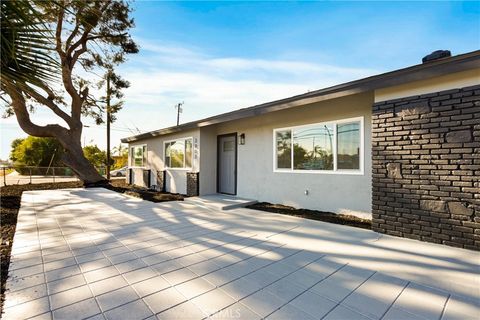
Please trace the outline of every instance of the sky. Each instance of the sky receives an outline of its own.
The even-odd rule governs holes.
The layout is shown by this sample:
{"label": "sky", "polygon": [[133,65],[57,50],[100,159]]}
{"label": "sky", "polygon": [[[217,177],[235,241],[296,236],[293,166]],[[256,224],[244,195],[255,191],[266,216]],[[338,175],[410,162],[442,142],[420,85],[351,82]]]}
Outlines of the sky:
{"label": "sky", "polygon": [[[136,27],[130,31],[141,49],[138,54],[129,56],[128,61],[118,68],[118,72],[132,84],[125,92],[124,107],[117,116],[118,120],[112,124],[112,146],[117,146],[122,138],[140,133],[176,125],[175,103],[184,102],[180,122],[184,123],[217,114],[274,100],[421,63],[422,56],[439,49],[448,49],[455,55],[480,49],[480,2],[252,2],[179,2],[137,1],[133,4]],[[15,117],[0,120],[1,145],[0,158],[6,160],[10,151],[10,144],[13,139],[28,136],[18,127]],[[93,120],[86,118],[82,144],[97,144],[101,149],[106,147],[106,126],[96,126]],[[50,111],[39,108],[31,118],[40,125],[59,121]]]}

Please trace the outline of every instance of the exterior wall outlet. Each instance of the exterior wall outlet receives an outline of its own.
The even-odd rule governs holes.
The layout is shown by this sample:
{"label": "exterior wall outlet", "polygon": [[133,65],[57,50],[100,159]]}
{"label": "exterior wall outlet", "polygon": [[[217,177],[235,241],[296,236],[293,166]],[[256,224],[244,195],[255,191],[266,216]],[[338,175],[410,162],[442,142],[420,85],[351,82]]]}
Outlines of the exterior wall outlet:
{"label": "exterior wall outlet", "polygon": [[307,197],[309,194],[309,190],[305,190],[304,193]]}

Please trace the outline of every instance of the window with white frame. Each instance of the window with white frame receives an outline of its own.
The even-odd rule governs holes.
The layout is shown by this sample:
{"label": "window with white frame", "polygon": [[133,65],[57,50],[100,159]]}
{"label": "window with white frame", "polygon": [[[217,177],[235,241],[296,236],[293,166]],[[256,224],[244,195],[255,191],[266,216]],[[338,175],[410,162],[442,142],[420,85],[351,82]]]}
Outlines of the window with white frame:
{"label": "window with white frame", "polygon": [[142,167],[146,165],[147,149],[146,145],[141,145],[139,146],[131,146],[130,149],[130,166],[138,167]]}
{"label": "window with white frame", "polygon": [[192,144],[192,138],[184,138],[175,140],[164,142],[164,156],[165,166],[168,168],[192,168]]}
{"label": "window with white frame", "polygon": [[329,122],[305,125],[301,126],[278,129],[274,129],[275,167],[275,171],[316,172],[361,172],[363,164],[363,118],[355,118]]}

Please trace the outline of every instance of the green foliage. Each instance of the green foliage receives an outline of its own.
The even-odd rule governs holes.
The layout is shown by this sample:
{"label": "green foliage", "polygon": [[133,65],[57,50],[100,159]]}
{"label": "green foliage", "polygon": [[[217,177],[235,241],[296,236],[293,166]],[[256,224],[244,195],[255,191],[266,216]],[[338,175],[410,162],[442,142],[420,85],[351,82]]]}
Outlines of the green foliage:
{"label": "green foliage", "polygon": [[128,165],[128,149],[127,147],[122,145],[123,144],[119,144],[119,146],[112,149],[113,154],[112,159],[114,160],[114,164],[113,165],[112,170],[119,169]]}
{"label": "green foliage", "polygon": [[[129,34],[130,29],[134,27],[134,21],[131,17],[132,7],[129,1],[123,0],[95,1],[89,0],[17,0],[13,1],[1,1],[1,88],[2,93],[1,98],[4,102],[4,118],[15,115],[12,106],[12,90],[21,94],[25,99],[30,111],[39,106],[47,107],[55,111],[68,106],[68,100],[72,100],[72,107],[80,110],[82,115],[92,117],[99,124],[105,122],[105,97],[93,95],[92,87],[103,88],[108,74],[112,86],[107,94],[114,99],[120,100],[123,96],[121,90],[129,87],[129,82],[115,73],[115,67],[126,61],[126,55],[138,53],[138,47]],[[110,107],[111,121],[115,121],[115,113],[122,108],[122,101],[114,101]],[[104,80],[97,83],[89,80],[84,75],[90,72],[93,74],[104,73]],[[51,85],[61,79],[63,86]],[[41,136],[57,136],[49,133]],[[75,122],[81,119],[70,119]]]}
{"label": "green foliage", "polygon": [[88,145],[90,146],[85,146],[83,149],[84,154],[88,161],[96,167],[99,168],[97,167],[105,166],[106,158],[106,152],[100,149],[99,149],[97,145]]}
{"label": "green foliage", "polygon": [[11,149],[10,160],[14,162],[18,161],[17,160],[15,155],[13,151],[26,139],[20,138],[16,138],[18,139],[14,139],[11,144]]}
{"label": "green foliage", "polygon": [[[123,95],[121,90],[129,86],[128,82],[115,74],[115,67],[126,60],[126,54],[138,53],[138,48],[129,33],[134,24],[131,14],[132,8],[129,0],[23,0],[1,1],[1,66],[2,72],[0,91],[0,98],[5,103],[4,116],[16,116],[21,128],[28,134],[38,137],[54,137],[60,141],[65,150],[63,162],[72,169],[79,178],[87,184],[94,184],[104,179],[83,155],[81,146],[82,116],[90,116],[101,124],[107,105],[106,100],[91,89],[97,84],[92,82],[87,72],[107,74],[110,86],[107,95],[110,99],[109,113],[117,112],[122,106],[120,99]],[[31,120],[30,113],[40,107],[50,109],[57,117],[45,125],[38,125]],[[96,156],[92,162],[98,163]],[[58,78],[62,81],[54,82]]]}
{"label": "green foliage", "polygon": [[333,154],[325,150],[318,146],[317,145],[313,151],[308,151],[304,148],[298,144],[294,144],[294,169],[322,170],[333,170]]}
{"label": "green foliage", "polygon": [[59,63],[52,58],[50,54],[54,47],[54,37],[50,29],[43,21],[42,15],[32,3],[31,1],[25,0],[16,0],[14,1],[1,1],[1,50],[1,88],[9,84],[19,86],[24,86],[28,83],[38,86],[47,81],[55,80],[58,74]]}
{"label": "green foliage", "polygon": [[61,159],[63,152],[63,148],[56,138],[42,138],[30,136],[24,139],[15,139],[12,143],[12,148],[10,158],[14,162],[16,167],[29,166],[44,167],[48,167],[51,160],[52,162],[51,166],[63,166]]}

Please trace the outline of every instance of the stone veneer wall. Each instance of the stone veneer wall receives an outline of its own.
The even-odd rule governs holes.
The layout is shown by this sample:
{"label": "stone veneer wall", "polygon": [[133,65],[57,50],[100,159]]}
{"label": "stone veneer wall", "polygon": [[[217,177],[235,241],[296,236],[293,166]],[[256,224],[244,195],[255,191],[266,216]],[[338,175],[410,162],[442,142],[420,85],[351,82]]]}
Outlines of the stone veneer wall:
{"label": "stone veneer wall", "polygon": [[156,174],[156,185],[157,191],[161,192],[165,192],[166,190],[166,171],[164,170],[160,171],[157,171]]}
{"label": "stone veneer wall", "polygon": [[476,250],[480,250],[480,86],[470,87],[381,102],[374,104],[372,118],[373,196],[372,211],[373,217],[372,224],[373,230],[392,235]]}
{"label": "stone veneer wall", "polygon": [[187,196],[198,196],[199,194],[199,173],[197,172],[188,172],[187,175]]}

